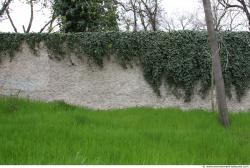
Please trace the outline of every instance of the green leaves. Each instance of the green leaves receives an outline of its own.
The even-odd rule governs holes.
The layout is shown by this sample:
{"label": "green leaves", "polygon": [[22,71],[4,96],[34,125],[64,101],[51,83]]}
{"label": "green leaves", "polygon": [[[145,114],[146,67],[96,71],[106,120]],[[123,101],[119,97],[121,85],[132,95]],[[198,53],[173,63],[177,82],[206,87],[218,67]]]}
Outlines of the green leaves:
{"label": "green leaves", "polygon": [[117,31],[118,29],[118,25],[117,21],[118,17],[117,13],[116,8],[112,0],[89,0],[79,1],[81,0],[76,1],[70,0],[72,1],[66,0],[55,0],[54,2],[53,9],[58,16],[61,17],[62,24],[61,27],[61,31],[66,32],[88,32],[111,31]]}
{"label": "green leaves", "polygon": [[[187,101],[192,99],[194,89],[199,83],[200,89],[200,93],[204,99],[211,85],[211,57],[207,42],[207,36],[206,32],[183,31],[175,31],[170,33],[162,32],[139,32],[135,33],[121,32],[70,33],[38,34],[12,34],[6,33],[0,34],[0,58],[8,53],[12,58],[19,49],[24,40],[36,55],[39,42],[44,42],[50,54],[50,58],[60,60],[74,52],[78,58],[84,59],[86,57],[97,65],[103,68],[103,60],[111,55],[115,57],[117,63],[126,68],[136,65],[142,67],[145,80],[146,80],[158,96],[161,96],[160,88],[162,84],[166,84],[169,88],[167,92],[169,92]],[[237,97],[239,101],[249,88],[250,82],[250,36],[248,32],[222,32],[220,35],[220,50],[227,95],[231,97],[231,91],[235,88]]]}

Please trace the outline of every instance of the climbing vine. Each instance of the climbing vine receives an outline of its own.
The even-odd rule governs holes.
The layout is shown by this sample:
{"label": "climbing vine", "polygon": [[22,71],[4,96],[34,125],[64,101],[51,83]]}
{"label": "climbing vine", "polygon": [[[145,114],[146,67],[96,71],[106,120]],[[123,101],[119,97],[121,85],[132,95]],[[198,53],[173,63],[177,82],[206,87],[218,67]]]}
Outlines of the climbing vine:
{"label": "climbing vine", "polygon": [[[137,65],[142,67],[145,80],[148,82],[157,95],[161,96],[160,87],[163,83],[169,88],[172,93],[178,97],[182,97],[186,101],[190,101],[194,92],[194,88],[198,84],[201,86],[199,91],[202,97],[206,96],[211,85],[211,56],[208,47],[207,32],[185,31],[174,31],[172,32],[146,32],[128,33],[122,32],[70,33],[38,34],[34,33],[28,34],[21,34],[1,33],[0,36],[0,58],[7,56],[14,57],[16,52],[20,50],[22,42],[26,42],[31,50],[37,55],[39,51],[39,45],[42,41],[50,53],[50,59],[62,60],[71,53],[75,53],[78,58],[82,59],[86,58],[92,61],[99,66],[103,67],[103,60],[113,55],[121,66],[125,68]],[[234,88],[239,101],[244,95],[250,84],[250,34],[247,32],[223,32],[218,35],[220,42],[220,51],[227,96],[231,97]]]}

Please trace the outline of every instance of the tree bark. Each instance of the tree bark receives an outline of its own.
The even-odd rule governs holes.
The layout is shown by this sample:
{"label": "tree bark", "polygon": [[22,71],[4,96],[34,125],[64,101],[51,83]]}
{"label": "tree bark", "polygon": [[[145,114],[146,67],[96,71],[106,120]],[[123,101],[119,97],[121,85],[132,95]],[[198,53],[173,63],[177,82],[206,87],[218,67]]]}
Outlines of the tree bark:
{"label": "tree bark", "polygon": [[3,4],[0,10],[0,17],[1,17],[9,6],[9,4],[10,4],[12,0],[6,0]]}
{"label": "tree bark", "polygon": [[220,115],[220,119],[225,128],[229,126],[228,110],[226,100],[225,91],[224,80],[223,78],[221,64],[219,54],[219,45],[217,40],[216,33],[214,29],[213,17],[212,15],[211,4],[210,0],[203,0],[203,3],[205,15],[207,26],[209,43],[210,45],[212,56],[212,62],[214,70],[215,83],[216,89],[216,94],[218,106],[219,113]]}
{"label": "tree bark", "polygon": [[29,33],[32,25],[33,19],[33,2],[34,1],[30,0],[30,10],[31,14],[29,24],[26,30],[26,33]]}
{"label": "tree bark", "polygon": [[12,19],[9,13],[9,11],[10,10],[6,9],[6,12],[9,20],[16,34],[17,32],[17,28],[16,28]]}
{"label": "tree bark", "polygon": [[29,4],[30,2],[30,12],[31,16],[30,14],[30,20],[27,28],[26,30],[24,25],[22,26],[23,28],[24,33],[29,33],[33,22],[34,13],[33,8],[33,0],[30,0]]}
{"label": "tree bark", "polygon": [[215,88],[214,87],[214,69],[212,64],[211,69],[211,106],[212,112],[215,112],[215,105],[214,94],[215,96],[214,92]]}

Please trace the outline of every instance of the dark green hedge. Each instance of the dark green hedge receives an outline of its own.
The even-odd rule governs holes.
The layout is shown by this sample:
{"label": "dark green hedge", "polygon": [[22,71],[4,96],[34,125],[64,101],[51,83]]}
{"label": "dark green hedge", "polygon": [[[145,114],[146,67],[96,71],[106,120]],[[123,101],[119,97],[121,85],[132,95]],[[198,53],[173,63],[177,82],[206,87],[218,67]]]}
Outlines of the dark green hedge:
{"label": "dark green hedge", "polygon": [[[208,46],[207,36],[206,32],[181,31],[167,32],[139,32],[135,33],[113,32],[62,34],[58,33],[54,34],[8,34],[4,33],[0,34],[0,49],[1,57],[8,55],[12,58],[20,48],[20,45],[24,40],[34,52],[37,53],[38,44],[43,41],[50,53],[51,58],[61,60],[70,52],[74,52],[80,58],[87,57],[92,60],[102,68],[104,58],[114,54],[118,63],[125,68],[139,63],[142,67],[145,79],[152,87],[156,94],[161,95],[159,88],[163,82],[169,86],[173,94],[179,97],[183,97],[185,101],[190,101],[192,97],[194,88],[199,83],[201,86],[200,92],[202,97],[206,96],[211,84],[211,58]],[[235,88],[238,100],[242,97],[249,86],[250,78],[250,34],[247,32],[223,32],[218,35],[220,39],[221,55],[227,95],[231,97],[232,88]]]}

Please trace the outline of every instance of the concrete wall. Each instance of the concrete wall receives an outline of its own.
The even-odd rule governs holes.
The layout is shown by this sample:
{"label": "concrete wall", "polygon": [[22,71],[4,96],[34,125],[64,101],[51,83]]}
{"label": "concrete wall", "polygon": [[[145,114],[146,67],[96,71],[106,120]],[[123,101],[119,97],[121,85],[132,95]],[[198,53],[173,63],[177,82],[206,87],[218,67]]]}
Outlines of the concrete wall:
{"label": "concrete wall", "polygon": [[[94,65],[90,66],[87,62],[78,60],[74,56],[70,56],[76,65],[74,67],[67,58],[61,62],[49,59],[47,50],[43,46],[39,51],[38,56],[34,56],[27,46],[23,44],[22,51],[18,52],[12,61],[10,62],[9,58],[4,59],[0,65],[0,95],[10,95],[19,93],[19,96],[48,101],[59,100],[63,100],[69,103],[99,109],[122,108],[139,106],[162,107],[180,107],[185,109],[188,108],[204,108],[209,109],[211,105],[209,97],[203,101],[196,93],[191,102],[185,103],[182,99],[178,99],[162,87],[163,96],[161,98],[157,97],[151,88],[146,82],[143,77],[142,70],[137,66],[125,70],[113,60],[105,61],[104,68],[102,69]],[[231,111],[250,110],[250,93],[249,91],[240,103],[234,98],[227,102]]]}

